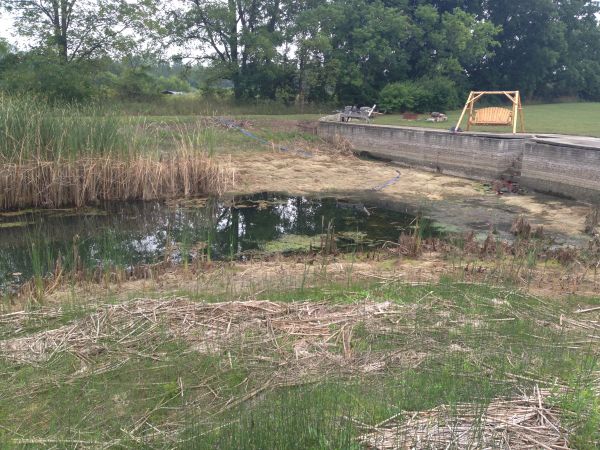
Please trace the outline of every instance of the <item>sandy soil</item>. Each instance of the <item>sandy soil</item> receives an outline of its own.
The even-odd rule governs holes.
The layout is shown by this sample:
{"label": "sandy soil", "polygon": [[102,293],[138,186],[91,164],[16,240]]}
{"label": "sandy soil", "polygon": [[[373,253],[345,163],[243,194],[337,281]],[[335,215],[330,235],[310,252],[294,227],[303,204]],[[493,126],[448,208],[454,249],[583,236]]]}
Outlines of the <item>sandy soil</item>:
{"label": "sandy soil", "polygon": [[[584,204],[540,195],[506,195],[501,197],[475,190],[477,181],[397,166],[388,163],[362,159],[305,145],[300,148],[297,144],[294,149],[315,153],[313,158],[285,151],[268,151],[234,155],[232,159],[236,180],[234,193],[247,194],[269,191],[283,192],[294,195],[328,196],[343,195],[374,200],[381,199],[388,203],[420,200],[432,205],[449,209],[466,201],[483,201],[491,204],[483,210],[493,211],[488,215],[483,214],[480,218],[483,222],[493,215],[494,208],[511,212],[513,217],[523,213],[532,223],[543,224],[546,230],[582,237],[585,219],[588,209]],[[402,173],[399,180],[377,191],[372,189],[396,178],[398,170]]]}

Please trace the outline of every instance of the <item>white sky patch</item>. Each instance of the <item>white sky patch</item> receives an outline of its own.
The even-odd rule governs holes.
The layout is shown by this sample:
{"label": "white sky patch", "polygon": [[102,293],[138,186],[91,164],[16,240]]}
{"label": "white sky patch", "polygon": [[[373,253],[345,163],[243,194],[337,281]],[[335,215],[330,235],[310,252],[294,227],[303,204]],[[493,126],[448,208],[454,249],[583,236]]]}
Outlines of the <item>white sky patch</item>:
{"label": "white sky patch", "polygon": [[13,18],[4,12],[0,17],[0,37],[9,40],[12,44],[16,44],[16,39],[12,36],[13,28]]}
{"label": "white sky patch", "polygon": [[25,50],[29,47],[31,43],[25,38],[16,35],[14,25],[14,16],[10,14],[5,11],[0,11],[0,37],[5,39],[19,50]]}

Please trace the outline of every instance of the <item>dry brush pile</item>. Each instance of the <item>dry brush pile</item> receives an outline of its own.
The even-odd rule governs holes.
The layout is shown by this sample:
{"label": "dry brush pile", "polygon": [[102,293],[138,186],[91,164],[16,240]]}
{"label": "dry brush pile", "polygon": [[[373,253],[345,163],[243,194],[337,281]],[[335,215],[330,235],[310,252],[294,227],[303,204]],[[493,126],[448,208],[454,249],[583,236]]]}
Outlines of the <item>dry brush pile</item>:
{"label": "dry brush pile", "polygon": [[[344,366],[351,374],[357,367],[364,373],[383,369],[388,364],[412,364],[419,361],[424,355],[413,350],[379,358],[376,354],[355,356],[351,350],[352,330],[357,323],[377,323],[390,315],[405,314],[406,310],[388,302],[366,301],[360,304],[331,306],[321,302],[289,303],[264,301],[255,301],[212,303],[195,303],[183,297],[167,300],[137,299],[118,305],[106,305],[69,325],[19,338],[0,341],[0,356],[17,362],[34,364],[48,360],[62,352],[75,353],[83,363],[92,355],[111,353],[117,359],[126,360],[131,353],[142,353],[157,360],[168,360],[168,356],[149,353],[142,347],[165,336],[180,338],[190,343],[195,351],[214,354],[246,348],[252,348],[248,358],[275,363],[280,367],[289,364],[295,367],[294,376],[300,379],[313,369],[320,374]],[[55,319],[61,316],[60,310],[44,307],[39,313],[13,312],[0,317],[7,334],[23,328],[23,322],[32,319]],[[287,369],[277,382],[291,383]],[[339,353],[335,350],[341,342],[343,351]],[[272,358],[277,353],[281,358]]]}
{"label": "dry brush pile", "polygon": [[372,427],[370,433],[361,436],[360,440],[370,449],[384,450],[391,449],[464,449],[477,448],[511,450],[527,448],[561,450],[571,448],[568,438],[569,431],[562,426],[560,417],[564,413],[558,408],[547,403],[554,393],[547,389],[536,388],[530,395],[525,394],[517,398],[497,399],[478,411],[472,404],[444,405],[424,412],[402,412],[402,417],[409,420],[397,421],[397,417],[392,417]]}

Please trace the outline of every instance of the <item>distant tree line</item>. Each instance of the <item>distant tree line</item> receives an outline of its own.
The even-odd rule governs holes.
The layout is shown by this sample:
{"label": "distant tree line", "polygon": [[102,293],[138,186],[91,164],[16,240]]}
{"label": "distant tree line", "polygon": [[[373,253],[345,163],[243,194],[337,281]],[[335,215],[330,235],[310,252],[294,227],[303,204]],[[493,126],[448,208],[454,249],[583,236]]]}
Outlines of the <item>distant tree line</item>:
{"label": "distant tree line", "polygon": [[366,105],[377,103],[394,111],[417,111],[446,110],[460,106],[469,90],[520,90],[525,99],[547,101],[567,97],[600,102],[600,30],[596,16],[600,11],[598,3],[586,0],[183,0],[176,2],[159,0],[0,0],[0,11],[11,12],[17,33],[31,44],[29,49],[17,51],[0,40],[0,88],[6,91],[28,91],[49,97],[79,100],[101,95],[135,99],[155,95],[161,90],[215,90],[217,86],[231,86],[229,94],[239,101],[261,99],[278,100],[284,103],[309,102],[337,102],[341,104]]}

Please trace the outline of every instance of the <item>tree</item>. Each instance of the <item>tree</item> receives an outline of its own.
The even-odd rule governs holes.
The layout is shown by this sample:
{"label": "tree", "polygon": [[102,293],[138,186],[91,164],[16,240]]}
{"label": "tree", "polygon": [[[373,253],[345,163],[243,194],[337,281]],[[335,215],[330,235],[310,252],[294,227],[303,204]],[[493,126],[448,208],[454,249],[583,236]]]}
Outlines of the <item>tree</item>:
{"label": "tree", "polygon": [[216,78],[225,78],[233,80],[236,99],[251,98],[257,95],[268,98],[274,98],[278,86],[283,78],[289,77],[290,62],[285,53],[280,52],[280,47],[284,46],[286,29],[293,21],[296,6],[294,0],[184,0],[182,6],[172,10],[169,31],[173,43],[183,47],[183,57],[199,59],[210,63]]}
{"label": "tree", "polygon": [[551,79],[543,86],[551,86],[553,90],[541,94],[547,96],[579,96],[587,100],[600,101],[600,30],[597,18],[600,8],[597,3],[581,0],[572,0],[561,5],[558,9],[559,20],[565,24],[566,28],[565,37],[567,50],[560,55],[555,68],[552,72]]}
{"label": "tree", "polygon": [[478,21],[474,15],[457,8],[442,13],[432,5],[404,0],[369,1],[357,0],[345,0],[334,2],[324,2],[316,8],[303,12],[297,22],[304,27],[303,32],[311,42],[320,42],[327,38],[329,44],[321,43],[322,53],[313,55],[314,59],[322,61],[322,66],[327,67],[333,61],[338,61],[337,79],[335,83],[335,93],[338,99],[350,104],[375,104],[381,90],[388,84],[426,78],[437,79],[441,76],[447,76],[456,82],[465,77],[465,66],[491,53],[492,48],[498,44],[494,39],[500,29],[491,23]]}
{"label": "tree", "polygon": [[599,34],[596,16],[600,9],[588,0],[531,0],[524,2],[520,0],[483,0],[479,19],[502,26],[502,30],[497,39],[501,44],[493,56],[476,61],[469,69],[472,82],[478,89],[501,90],[520,90],[525,97],[549,97],[558,95],[569,84],[581,86],[588,83],[584,81],[584,69],[595,71],[598,66]]}
{"label": "tree", "polygon": [[[314,8],[303,11],[298,20],[299,33],[303,36],[298,46],[298,58],[302,65],[322,68],[322,77],[327,73],[328,81],[338,99],[347,103],[372,103],[376,100],[379,90],[387,83],[386,75],[391,74],[402,79],[408,71],[407,56],[404,46],[410,34],[409,20],[402,10],[392,7],[387,7],[380,1],[347,0],[336,2],[323,2]],[[305,58],[310,54],[310,59]],[[331,79],[334,74],[336,79]]]}
{"label": "tree", "polygon": [[157,0],[139,0],[132,2],[125,0],[0,0],[0,6],[15,15],[15,26],[19,35],[33,39],[39,47],[46,47],[55,50],[62,64],[74,61],[81,61],[113,53],[120,48],[131,46],[131,42],[139,38],[139,33],[148,33],[149,25],[157,10]]}

